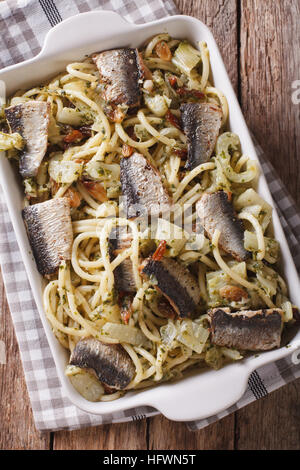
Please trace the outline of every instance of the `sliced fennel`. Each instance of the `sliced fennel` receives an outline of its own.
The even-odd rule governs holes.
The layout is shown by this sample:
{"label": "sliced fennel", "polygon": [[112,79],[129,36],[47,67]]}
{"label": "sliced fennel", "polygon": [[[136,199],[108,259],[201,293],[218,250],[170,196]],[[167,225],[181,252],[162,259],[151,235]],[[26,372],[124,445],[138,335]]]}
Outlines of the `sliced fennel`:
{"label": "sliced fennel", "polygon": [[0,132],[0,151],[4,151],[9,150],[16,148],[18,150],[22,150],[25,144],[25,143],[22,137],[19,133],[5,134],[7,133]]}
{"label": "sliced fennel", "polygon": [[249,188],[240,195],[235,201],[235,207],[238,211],[248,206],[259,205],[264,211],[268,212],[272,212],[272,206],[269,205],[253,188]]}
{"label": "sliced fennel", "polygon": [[100,401],[102,396],[105,392],[103,387],[101,383],[95,375],[91,372],[85,369],[70,365],[68,365],[65,371],[65,375],[67,376],[74,387],[85,399],[89,401],[94,402]]}
{"label": "sliced fennel", "polygon": [[173,257],[177,256],[185,244],[188,238],[189,238],[189,234],[180,227],[171,223],[167,220],[159,218],[157,224],[156,231],[154,235],[154,239],[158,242],[165,240],[167,244],[166,256],[170,256]]}
{"label": "sliced fennel", "polygon": [[243,357],[238,350],[232,349],[226,347],[222,347],[221,349],[222,355],[232,360],[238,360],[243,359]]}
{"label": "sliced fennel", "polygon": [[59,111],[57,113],[56,117],[58,122],[65,124],[68,124],[72,126],[79,126],[84,123],[85,119],[84,120],[84,115],[79,111],[76,110],[76,109],[64,107]]}
{"label": "sliced fennel", "polygon": [[175,347],[180,343],[194,351],[199,354],[201,354],[206,344],[209,337],[209,330],[197,322],[188,319],[180,321],[178,319],[176,322],[169,320],[167,325],[162,326],[160,330],[162,341],[167,348],[171,349]]}
{"label": "sliced fennel", "polygon": [[83,166],[81,163],[77,163],[73,161],[66,161],[62,160],[62,156],[63,155],[59,154],[53,157],[52,157],[49,163],[49,168],[48,170],[50,177],[58,183],[65,183],[69,184],[77,180],[80,176],[82,172]]}
{"label": "sliced fennel", "polygon": [[103,180],[112,180],[118,182],[120,179],[120,166],[114,163],[108,164],[101,161],[97,161],[92,159],[92,160],[88,161],[85,168],[86,173],[93,179],[102,181]]}
{"label": "sliced fennel", "polygon": [[[266,250],[264,258],[267,261],[272,264],[276,262],[278,258],[279,252],[279,242],[272,238],[264,237],[264,239]],[[254,232],[249,232],[251,231],[246,230],[244,234],[244,245],[246,250],[250,251],[255,253],[258,249],[257,237]]]}
{"label": "sliced fennel", "polygon": [[222,168],[223,172],[229,181],[236,183],[246,183],[252,180],[257,176],[258,172],[257,166],[255,162],[251,160],[246,159],[246,170],[242,172],[236,172],[232,167],[230,163],[231,159],[231,152],[238,151],[240,148],[240,141],[239,137],[235,134],[230,132],[226,132],[221,134],[217,140],[216,147],[216,159],[220,164]]}
{"label": "sliced fennel", "polygon": [[173,64],[180,70],[185,74],[189,75],[194,67],[200,62],[201,58],[201,53],[193,47],[187,42],[181,42],[176,50],[172,59]]}
{"label": "sliced fennel", "polygon": [[286,299],[283,303],[282,301],[281,307],[284,313],[284,322],[288,322],[293,320],[293,310],[291,302]]}
{"label": "sliced fennel", "polygon": [[[211,307],[228,306],[236,308],[245,308],[251,305],[251,299],[249,298],[247,299],[243,298],[239,301],[231,301],[227,300],[220,295],[220,289],[226,286],[240,286],[236,282],[231,279],[228,275],[221,270],[216,271],[211,271],[206,274],[207,285],[208,299],[208,305]],[[230,262],[230,268],[243,278],[247,280],[247,271],[245,262],[238,263],[234,262]],[[249,296],[249,292],[247,291],[247,292]]]}
{"label": "sliced fennel", "polygon": [[101,330],[101,334],[110,337],[119,341],[120,342],[132,344],[138,346],[144,345],[147,343],[147,339],[140,329],[127,325],[120,324],[107,322],[103,326]]}
{"label": "sliced fennel", "polygon": [[247,208],[248,211],[249,206],[260,206],[261,208],[260,215],[259,213],[258,219],[264,233],[269,224],[271,220],[272,214],[272,206],[265,201],[253,188],[249,188],[236,198],[234,202],[235,209],[238,211]]}
{"label": "sliced fennel", "polygon": [[156,116],[160,117],[164,116],[167,112],[171,104],[171,101],[167,96],[163,95],[159,95],[157,94],[153,96],[144,95],[145,104]]}
{"label": "sliced fennel", "polygon": [[205,362],[209,365],[207,366],[211,367],[216,370],[222,367],[223,363],[223,355],[221,350],[222,349],[217,346],[210,346],[205,353]]}
{"label": "sliced fennel", "polygon": [[208,339],[210,333],[208,329],[190,320],[185,320],[180,323],[179,329],[178,327],[179,332],[177,336],[177,340],[197,353],[201,354]]}
{"label": "sliced fennel", "polygon": [[236,151],[240,149],[240,140],[237,134],[235,134],[231,132],[225,132],[218,137],[216,144],[216,154],[220,154],[224,153],[226,156],[230,156],[230,151]]}

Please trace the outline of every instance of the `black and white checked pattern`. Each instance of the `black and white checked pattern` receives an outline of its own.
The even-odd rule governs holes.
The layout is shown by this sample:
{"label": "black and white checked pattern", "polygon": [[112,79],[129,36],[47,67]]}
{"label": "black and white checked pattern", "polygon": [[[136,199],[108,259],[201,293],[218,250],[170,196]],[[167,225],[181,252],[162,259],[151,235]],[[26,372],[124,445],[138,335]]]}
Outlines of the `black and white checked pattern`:
{"label": "black and white checked pattern", "polygon": [[[101,417],[83,412],[74,406],[63,394],[54,363],[34,301],[8,213],[0,190],[0,262],[9,305],[19,345],[27,385],[37,429],[42,430],[75,429],[107,423],[134,421],[157,415],[158,411],[149,407],[142,407]],[[10,0],[0,2],[0,68],[31,58],[39,52],[46,34],[52,26],[72,15],[96,9],[113,10],[132,22],[139,23],[152,21],[177,12],[172,0]],[[300,377],[300,367],[289,357],[263,367],[251,374],[245,394],[236,404],[219,414],[200,421],[187,423],[190,430],[200,429],[210,424],[295,379]],[[270,163],[264,160],[262,148],[257,147],[260,160],[274,199],[297,267],[300,273],[300,218],[296,206],[279,179]]]}
{"label": "black and white checked pattern", "polygon": [[9,0],[0,2],[0,69],[9,65],[23,61],[32,57],[37,54],[40,50],[44,41],[45,36],[51,27],[63,20],[76,14],[93,10],[113,10],[122,16],[126,19],[135,23],[143,23],[153,21],[168,15],[176,14],[177,12],[172,0]]}

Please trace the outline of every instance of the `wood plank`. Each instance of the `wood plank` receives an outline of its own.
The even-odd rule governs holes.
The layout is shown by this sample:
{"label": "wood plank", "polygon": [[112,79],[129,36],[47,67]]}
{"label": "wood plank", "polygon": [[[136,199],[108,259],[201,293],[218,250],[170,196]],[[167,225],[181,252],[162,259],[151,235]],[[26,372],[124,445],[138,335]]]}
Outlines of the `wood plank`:
{"label": "wood plank", "polygon": [[299,72],[300,68],[300,0],[281,1],[241,0],[241,97],[243,110],[248,125],[264,148],[267,156],[274,165],[290,192],[299,203],[300,199],[300,161],[298,157],[300,153],[300,105],[292,104],[292,83],[300,78]]}
{"label": "wood plank", "polygon": [[257,449],[266,450],[299,450],[300,436],[300,379],[295,381],[272,393],[267,397],[259,400],[249,405],[237,413],[236,443],[238,449],[242,449],[253,450]]}
{"label": "wood plank", "polygon": [[[300,163],[297,157],[299,153],[300,121],[299,105],[292,104],[292,82],[299,78],[300,60],[300,26],[299,21],[300,5],[298,0],[292,0],[288,2],[275,2],[271,0],[241,0],[241,46],[240,50],[241,78],[241,104],[248,125],[264,148],[267,156],[273,164],[293,196],[300,202],[300,181],[299,177]],[[300,381],[298,380],[236,413],[237,431],[236,446],[241,449],[299,449],[299,419]]]}
{"label": "wood plank", "polygon": [[109,424],[70,432],[62,431],[54,433],[53,450],[78,450],[82,449],[89,450],[110,450],[114,449],[125,450],[146,450],[148,445],[147,442],[147,420],[143,420],[141,421],[118,424]]}
{"label": "wood plank", "polygon": [[158,416],[150,419],[149,428],[149,449],[158,450],[207,450],[234,450],[234,413],[215,423],[210,425],[202,430],[193,432],[189,431],[185,423],[172,422],[165,418]]}
{"label": "wood plank", "polygon": [[41,450],[50,448],[50,433],[40,433],[35,428],[23,371],[18,347],[9,310],[7,303],[3,284],[0,271],[0,339],[6,344],[6,365],[0,365],[0,395],[1,399],[0,414],[0,449],[4,449],[9,450],[14,449]]}

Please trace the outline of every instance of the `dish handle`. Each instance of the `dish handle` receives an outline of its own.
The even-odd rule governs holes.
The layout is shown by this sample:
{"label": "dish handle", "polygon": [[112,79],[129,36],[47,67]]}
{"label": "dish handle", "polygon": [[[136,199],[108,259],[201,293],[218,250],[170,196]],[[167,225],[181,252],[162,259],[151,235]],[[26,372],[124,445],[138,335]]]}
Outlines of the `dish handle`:
{"label": "dish handle", "polygon": [[[244,365],[235,363],[227,366],[217,371],[213,370],[206,372],[206,379],[204,383],[195,377],[186,378],[185,383],[180,386],[178,382],[174,384],[173,393],[168,384],[168,393],[166,393],[158,387],[149,405],[154,407],[170,420],[179,421],[189,421],[208,418],[229,408],[235,404],[242,397],[246,390],[249,377],[251,370]],[[185,390],[189,390],[188,394]]]}
{"label": "dish handle", "polygon": [[96,42],[99,38],[99,25],[101,25],[101,36],[107,29],[107,35],[111,34],[111,25],[120,34],[132,29],[133,24],[131,24],[115,12],[102,10],[103,11],[93,11],[77,14],[66,19],[52,28],[47,34],[44,41],[44,45],[37,57],[53,55],[57,52],[57,44],[63,44],[64,49],[67,50],[75,47],[82,48],[83,42],[83,32],[84,34],[84,42],[89,43]]}

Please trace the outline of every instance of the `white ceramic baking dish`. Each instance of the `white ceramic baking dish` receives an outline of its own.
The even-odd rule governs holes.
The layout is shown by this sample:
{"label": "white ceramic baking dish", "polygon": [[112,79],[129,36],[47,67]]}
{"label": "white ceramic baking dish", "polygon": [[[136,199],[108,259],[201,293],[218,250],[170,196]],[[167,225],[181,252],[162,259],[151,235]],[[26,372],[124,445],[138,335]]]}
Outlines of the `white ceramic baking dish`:
{"label": "white ceramic baking dish", "polygon": [[[247,358],[237,363],[228,365],[220,370],[199,370],[174,383],[167,383],[142,391],[130,392],[120,399],[112,402],[95,403],[89,402],[78,394],[63,373],[68,359],[68,354],[55,338],[43,311],[42,300],[42,279],[38,272],[32,255],[21,215],[23,197],[22,188],[3,151],[0,157],[0,178],[10,215],[37,306],[56,365],[59,377],[66,394],[75,405],[88,412],[98,414],[106,414],[144,405],[155,407],[168,418],[172,420],[185,421],[203,418],[213,415],[234,404],[243,394],[246,388],[248,378],[252,371],[260,366],[288,355],[300,347],[300,331],[294,337],[289,346]],[[166,31],[173,37],[186,38],[195,44],[200,40],[206,41],[210,52],[212,76],[215,85],[225,93],[229,104],[230,130],[238,134],[242,143],[243,151],[252,158],[257,159],[255,149],[215,41],[209,29],[202,22],[187,16],[174,16],[143,25],[130,24],[113,12],[90,12],[71,17],[54,28],[47,35],[43,49],[35,58],[0,71],[0,79],[6,83],[7,97],[19,88],[25,89],[39,84],[62,70],[70,62],[79,60],[86,54],[101,50],[123,46],[139,46],[148,38],[160,32]],[[280,241],[283,261],[282,268],[289,286],[291,299],[295,304],[300,305],[300,288],[298,276],[282,229],[275,209],[273,217],[275,236]],[[270,204],[274,206],[264,175],[260,179],[258,191]]]}

